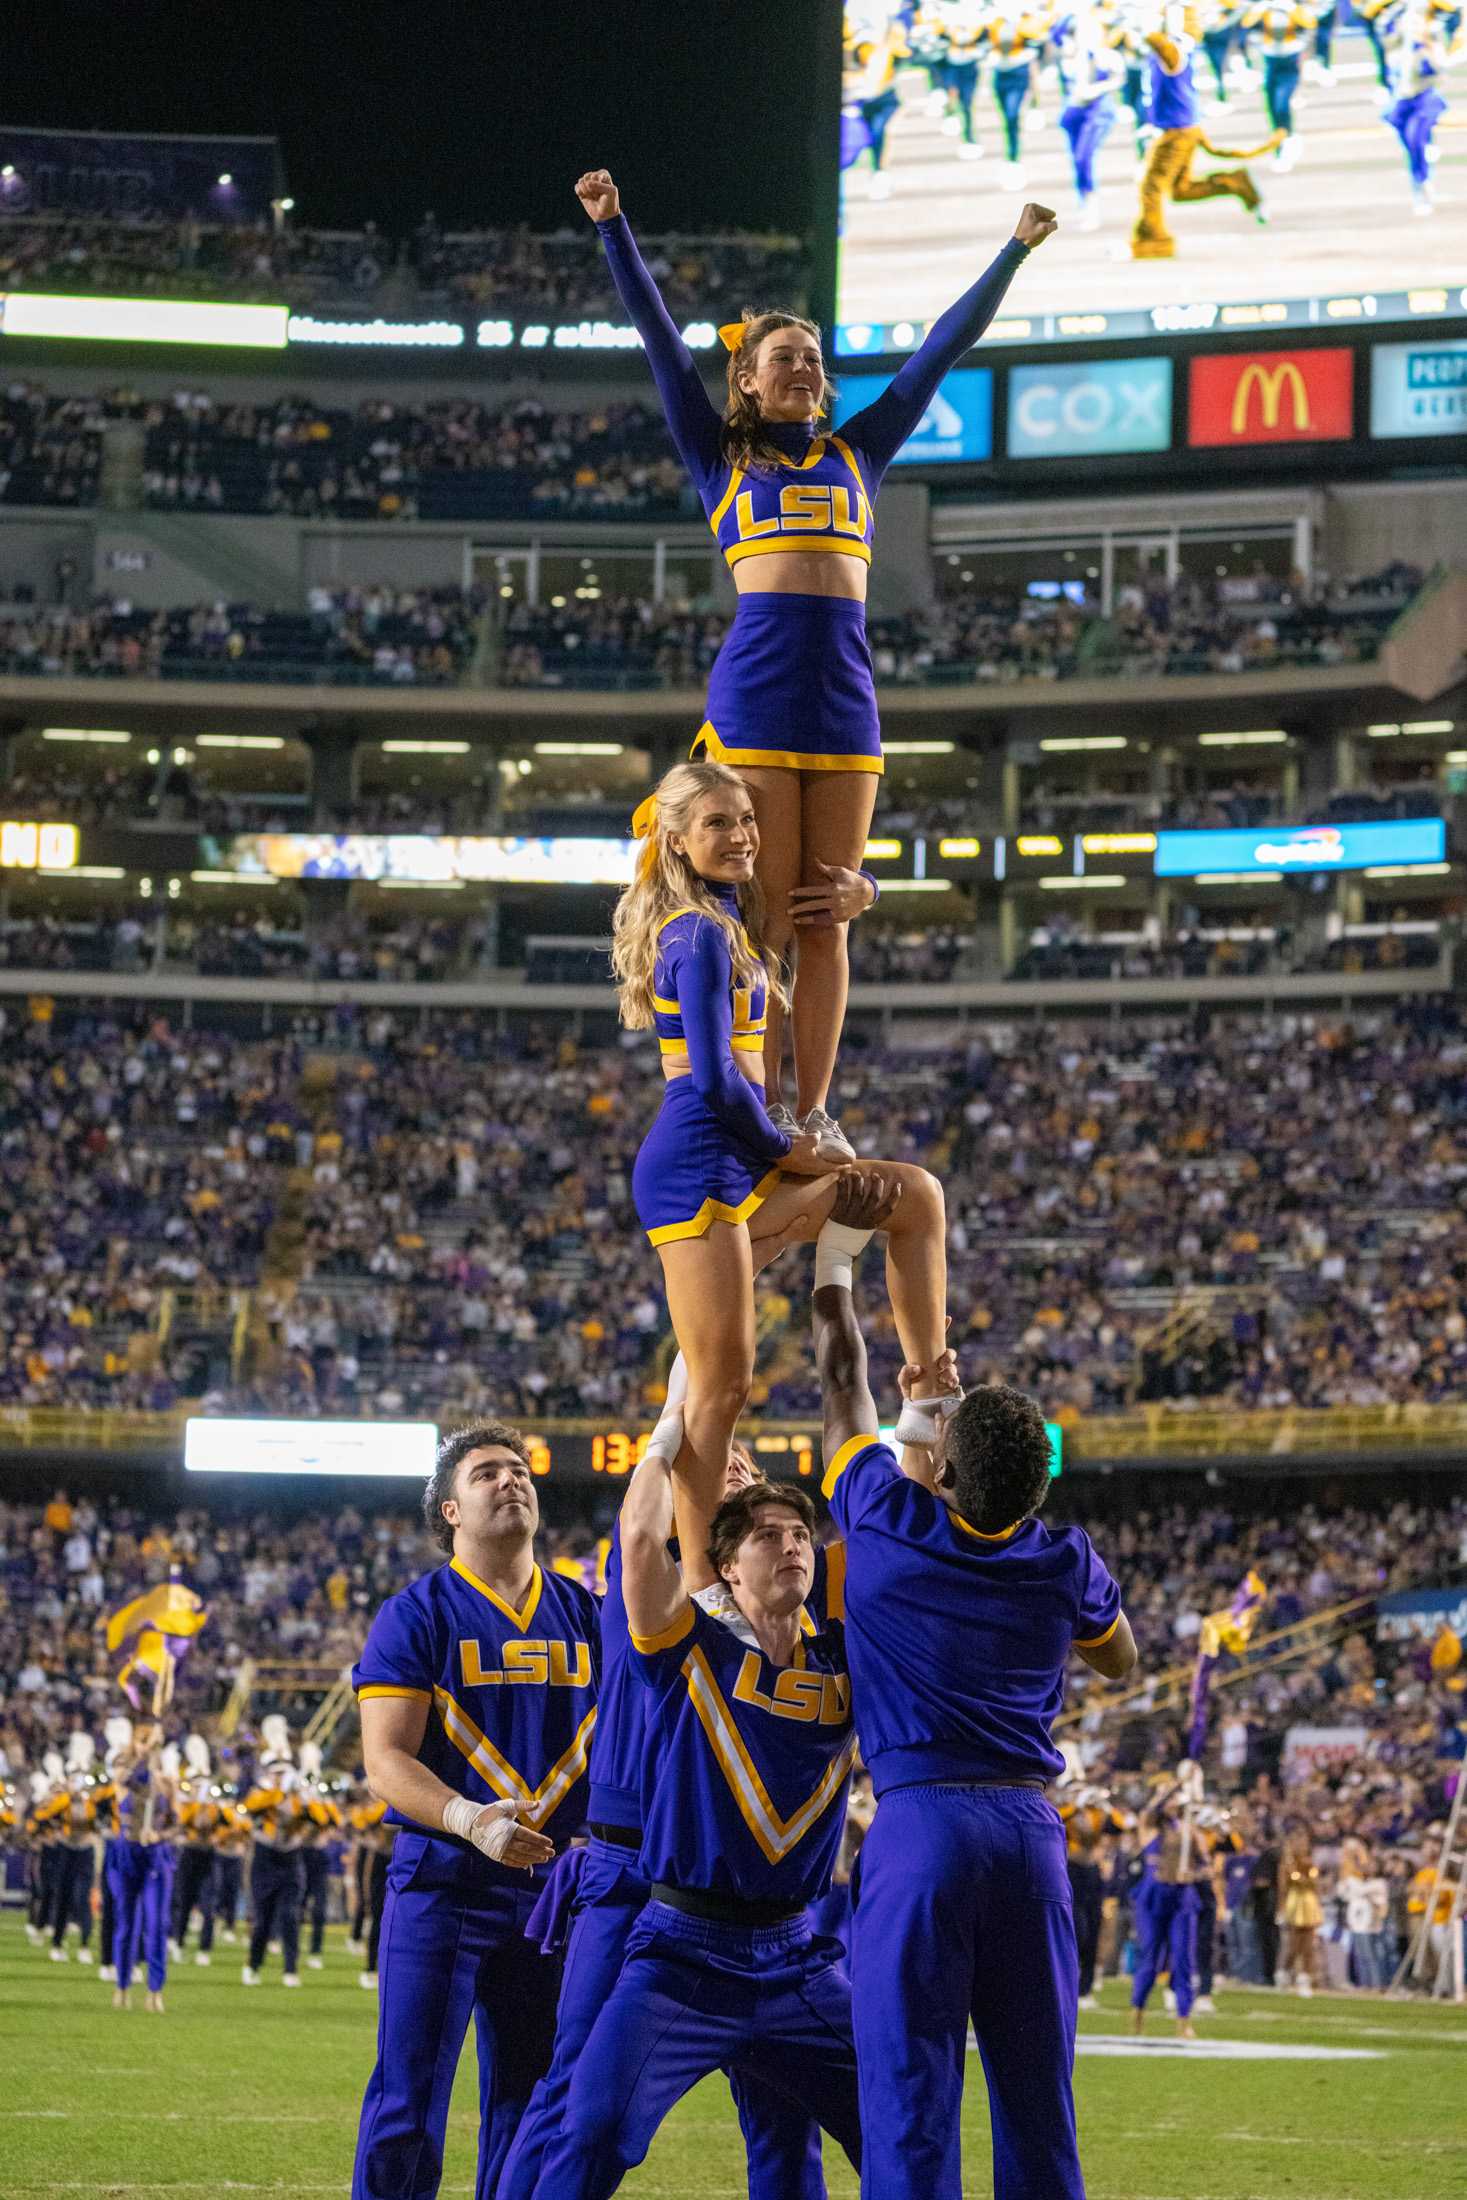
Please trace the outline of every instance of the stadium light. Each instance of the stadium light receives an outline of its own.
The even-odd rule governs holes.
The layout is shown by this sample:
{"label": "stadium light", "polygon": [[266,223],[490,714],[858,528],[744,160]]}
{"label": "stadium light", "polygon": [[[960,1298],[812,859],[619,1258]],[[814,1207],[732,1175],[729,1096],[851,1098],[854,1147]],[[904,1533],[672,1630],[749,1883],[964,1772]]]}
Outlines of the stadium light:
{"label": "stadium light", "polygon": [[1259,870],[1244,872],[1227,871],[1198,873],[1194,876],[1193,883],[1200,885],[1255,885],[1281,882],[1284,874],[1277,870]]}
{"label": "stadium light", "polygon": [[1128,745],[1128,738],[1123,736],[1076,736],[1072,737],[1053,737],[1042,739],[1039,744],[1041,751],[1050,753],[1125,749]]}
{"label": "stadium light", "polygon": [[1046,834],[1020,834],[1015,841],[1016,852],[1020,857],[1032,859],[1058,856],[1064,854],[1064,842],[1059,836]]}
{"label": "stadium light", "polygon": [[1380,879],[1440,875],[1448,874],[1453,867],[1449,862],[1414,865],[1365,867],[1364,876],[1368,879]]}
{"label": "stadium light", "polygon": [[946,837],[939,840],[939,856],[945,859],[970,859],[978,857],[981,852],[981,841],[973,837]]}
{"label": "stadium light", "polygon": [[42,729],[42,739],[49,742],[112,745],[129,743],[133,737],[130,732],[118,730],[48,727]]}
{"label": "stadium light", "polygon": [[387,739],[381,745],[384,754],[448,754],[461,755],[469,752],[471,744],[467,741],[420,739]]}
{"label": "stadium light", "polygon": [[886,755],[949,755],[955,752],[956,744],[949,740],[912,740],[908,741],[889,741],[883,744]]}
{"label": "stadium light", "polygon": [[104,865],[75,866],[59,875],[79,879],[102,880],[120,880],[126,875],[123,867]]}
{"label": "stadium light", "polygon": [[534,754],[541,756],[564,757],[586,757],[593,756],[618,757],[625,753],[625,744],[617,743],[540,741],[533,744]]}
{"label": "stadium light", "polygon": [[1290,737],[1283,729],[1265,729],[1252,731],[1203,733],[1198,736],[1198,745],[1225,748],[1254,745],[1274,745],[1288,741]]}
{"label": "stadium light", "polygon": [[898,838],[871,838],[866,841],[863,852],[864,859],[870,861],[894,860],[899,859],[903,851],[903,842]]}
{"label": "stadium light", "polygon": [[226,885],[267,886],[273,887],[281,883],[279,879],[270,875],[243,873],[213,869],[196,869],[189,872],[191,882]]}
{"label": "stadium light", "polygon": [[882,895],[893,893],[946,892],[954,889],[954,882],[948,879],[895,878],[882,881]]}
{"label": "stadium light", "polygon": [[1403,722],[1401,729],[1402,735],[1426,735],[1449,734],[1455,732],[1455,722],[1452,718],[1426,721]]}
{"label": "stadium light", "polygon": [[1121,887],[1130,883],[1125,874],[1102,874],[1066,875],[1047,875],[1039,877],[1038,884],[1044,890],[1072,890]]}
{"label": "stadium light", "polygon": [[285,746],[284,737],[263,735],[202,734],[195,737],[197,746],[218,749],[279,750]]}

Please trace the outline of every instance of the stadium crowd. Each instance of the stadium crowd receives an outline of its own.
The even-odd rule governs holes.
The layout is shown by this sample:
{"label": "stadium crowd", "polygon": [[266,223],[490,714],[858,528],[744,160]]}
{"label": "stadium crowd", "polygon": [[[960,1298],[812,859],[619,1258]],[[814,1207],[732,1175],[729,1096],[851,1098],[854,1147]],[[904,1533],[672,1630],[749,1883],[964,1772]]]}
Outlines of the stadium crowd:
{"label": "stadium crowd", "polygon": [[[1236,1981],[1267,1985],[1279,1975],[1278,1880],[1281,1844],[1307,1837],[1324,1907],[1312,1984],[1381,1986],[1393,1973],[1417,1918],[1467,1745],[1461,1645],[1449,1628],[1392,1641],[1376,1630],[1377,1597],[1459,1581],[1467,1567],[1467,1505],[1459,1496],[1428,1502],[1383,1494],[1378,1502],[1341,1507],[1177,1502],[1154,1510],[1112,1496],[1104,1518],[1084,1522],[1121,1581],[1141,1655],[1141,1683],[1119,1710],[1104,1707],[1104,1687],[1077,1668],[1066,1732],[1079,1748],[1071,1789],[1101,1789],[1113,1814],[1098,1848],[1107,1894],[1102,1969],[1125,1967],[1140,1843],[1133,1819],[1182,1747],[1176,1680],[1195,1654],[1201,1624],[1251,1566],[1266,1579],[1266,1633],[1320,1621],[1316,1641],[1276,1663],[1266,1643],[1218,1685],[1206,1764],[1213,1829],[1218,1917],[1216,1968]],[[210,1730],[246,1661],[286,1659],[329,1673],[353,1661],[379,1602],[437,1559],[416,1516],[344,1506],[325,1516],[91,1496],[56,1492],[48,1504],[0,1503],[0,1785],[23,1832],[28,1778],[74,1729],[97,1732],[117,1701],[96,1642],[99,1621],[138,1587],[176,1564],[209,1605],[209,1623],[180,1669],[172,1724]],[[615,1498],[577,1517],[569,1493],[544,1492],[543,1559],[592,1579]],[[298,1724],[315,1699],[306,1675],[271,1681],[255,1707],[278,1706]],[[1065,1483],[1049,1510],[1084,1513],[1089,1493]],[[1307,1731],[1332,1729],[1332,1749],[1311,1755]]]}
{"label": "stadium crowd", "polygon": [[[657,1069],[644,1046],[538,1026],[498,1036],[471,1015],[407,1018],[347,1005],[293,1017],[284,1036],[255,1044],[102,1009],[62,1018],[38,1002],[0,1009],[0,1226],[6,1233],[0,1404],[168,1405],[184,1394],[263,1411],[599,1413],[638,1420],[657,1394],[663,1324],[655,1277],[630,1214],[629,1161],[655,1103]],[[1467,1252],[1463,1120],[1467,1034],[1456,1006],[1434,999],[1332,1013],[1128,1018],[1123,1024],[1025,1024],[951,1041],[943,1054],[884,1046],[853,1026],[835,1090],[840,1116],[860,1153],[929,1163],[946,1183],[955,1335],[970,1378],[1005,1371],[1063,1421],[1145,1403],[1303,1409],[1451,1401],[1467,1395],[1467,1333],[1457,1280]],[[800,1322],[808,1257],[793,1253],[771,1272],[759,1409],[799,1417],[818,1407]],[[176,1287],[255,1292],[251,1350],[232,1371],[227,1330],[191,1350],[158,1341],[160,1293]],[[887,1315],[875,1313],[871,1340],[878,1381],[894,1380],[898,1347]],[[1163,1317],[1181,1305],[1189,1323],[1174,1340]]]}
{"label": "stadium crowd", "polygon": [[[530,320],[624,319],[594,240],[582,225],[543,236],[522,227],[445,232],[430,212],[408,238],[390,238],[369,223],[360,230],[316,231],[284,223],[67,220],[54,217],[0,216],[0,287],[103,294],[200,296],[357,308],[375,301],[390,279],[395,312],[405,319],[429,308]],[[799,308],[809,282],[804,253],[795,240],[731,232],[706,238],[648,237],[642,245],[672,311],[682,319],[729,317],[750,298],[777,298]]]}
{"label": "stadium crowd", "polygon": [[[488,617],[492,601],[480,588],[390,588],[378,583],[334,590],[316,586],[304,611],[284,611],[222,600],[158,611],[136,608],[128,597],[98,597],[89,606],[13,604],[0,607],[0,671],[28,675],[446,683],[471,677],[479,684],[541,689],[662,689],[701,686],[728,630],[725,613],[683,602],[606,595],[591,603],[514,604],[501,617]],[[1176,601],[1191,606],[1167,632],[1049,600],[945,599],[923,610],[871,619],[870,638],[878,682],[899,685],[1237,673],[1273,666],[1369,661],[1399,603],[1360,586],[1294,600],[1267,617],[1208,600],[1187,581],[1177,582]],[[1163,811],[1160,823],[1211,822],[1215,800],[1208,794]],[[1071,804],[1052,798],[1036,802],[1033,830],[1048,829]],[[1241,791],[1224,812],[1230,822],[1253,822]],[[1155,817],[1156,803],[1122,804],[1127,822]],[[470,665],[469,634],[481,623],[485,652]]]}

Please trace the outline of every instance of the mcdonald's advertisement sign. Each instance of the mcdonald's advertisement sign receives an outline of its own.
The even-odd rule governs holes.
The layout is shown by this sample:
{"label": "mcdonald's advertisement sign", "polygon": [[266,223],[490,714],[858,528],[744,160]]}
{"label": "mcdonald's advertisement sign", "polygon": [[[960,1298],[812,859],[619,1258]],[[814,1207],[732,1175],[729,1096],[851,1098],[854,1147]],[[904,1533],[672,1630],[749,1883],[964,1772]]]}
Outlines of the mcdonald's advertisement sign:
{"label": "mcdonald's advertisement sign", "polygon": [[1352,350],[1345,347],[1291,352],[1203,354],[1190,362],[1189,445],[1199,448],[1348,440],[1354,434],[1354,364]]}

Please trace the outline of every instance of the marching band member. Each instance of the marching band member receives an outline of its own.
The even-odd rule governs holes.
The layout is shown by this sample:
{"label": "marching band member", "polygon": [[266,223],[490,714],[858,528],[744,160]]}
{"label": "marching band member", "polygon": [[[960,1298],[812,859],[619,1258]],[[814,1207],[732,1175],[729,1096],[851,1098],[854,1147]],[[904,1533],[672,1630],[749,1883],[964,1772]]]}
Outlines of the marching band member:
{"label": "marching band member", "polygon": [[293,1763],[286,1719],[275,1713],[261,1721],[262,1756],[255,1784],[242,1801],[252,1825],[251,1876],[250,1887],[254,1926],[241,1982],[249,1988],[260,1984],[267,1948],[277,1937],[281,1943],[284,1987],[299,1988],[299,1934],[304,1877],[301,1849],[308,1820],[299,1777]]}

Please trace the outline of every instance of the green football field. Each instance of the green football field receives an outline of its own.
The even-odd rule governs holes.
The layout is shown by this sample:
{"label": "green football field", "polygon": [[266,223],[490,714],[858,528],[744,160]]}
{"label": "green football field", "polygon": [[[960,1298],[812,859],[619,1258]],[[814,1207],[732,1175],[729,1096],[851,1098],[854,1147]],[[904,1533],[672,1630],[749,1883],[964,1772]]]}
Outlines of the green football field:
{"label": "green football field", "polygon": [[[305,1972],[299,1992],[282,1990],[275,1955],[259,1990],[240,1986],[238,1949],[218,1948],[212,1969],[179,1968],[170,1979],[166,2016],[115,2012],[95,1970],[49,1964],[10,1912],[0,1919],[0,2200],[57,2195],[174,2196],[347,2194],[359,2097],[372,2060],[376,2007],[335,1929],[322,1973]],[[1085,2017],[1076,2084],[1090,2200],[1444,2200],[1467,2191],[1467,2010],[1367,1998],[1227,1994],[1198,2048],[1113,2054],[1098,2043],[1124,2040],[1124,1992],[1110,1981],[1101,2014]],[[745,2191],[737,2130],[722,2081],[712,2081],[682,2105],[625,2191],[647,2200],[731,2200]],[[472,2055],[461,2066],[443,2192],[471,2193],[475,2121]],[[991,2195],[981,2078],[974,2058],[967,2098],[967,2195]],[[858,2188],[843,2159],[829,2162],[830,2194],[852,2200]],[[1172,2028],[1159,2014],[1153,2026],[1159,2044]]]}

